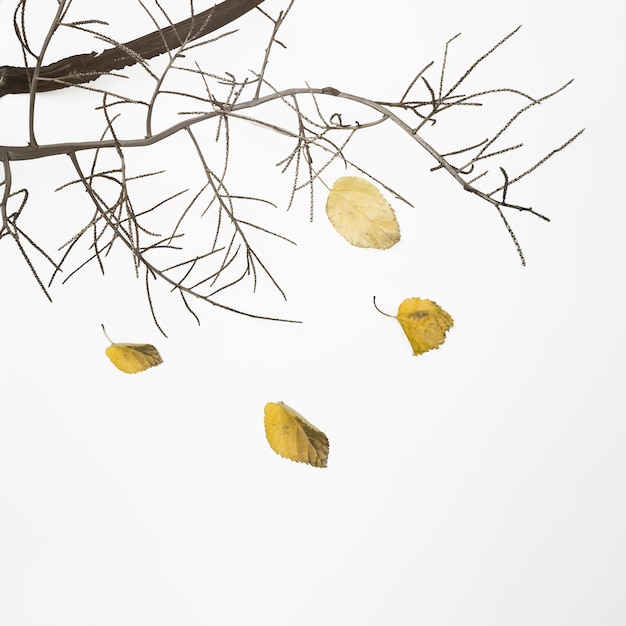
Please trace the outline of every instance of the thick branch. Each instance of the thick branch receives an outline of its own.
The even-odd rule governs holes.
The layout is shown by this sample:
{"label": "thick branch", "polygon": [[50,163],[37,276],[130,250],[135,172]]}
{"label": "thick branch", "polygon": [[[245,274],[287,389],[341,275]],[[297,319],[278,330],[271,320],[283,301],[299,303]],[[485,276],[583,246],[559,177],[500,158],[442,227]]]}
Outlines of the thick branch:
{"label": "thick branch", "polygon": [[[185,42],[192,41],[216,30],[234,21],[260,4],[264,0],[227,0],[190,18],[121,45],[106,50],[98,54],[94,52],[71,56],[40,68],[36,88],[37,92],[60,89],[75,84],[81,84],[95,80],[100,76],[136,63],[141,59],[146,60],[165,53],[180,46]],[[30,93],[30,82],[34,72],[33,68],[6,66],[0,66],[0,97],[7,94]]]}

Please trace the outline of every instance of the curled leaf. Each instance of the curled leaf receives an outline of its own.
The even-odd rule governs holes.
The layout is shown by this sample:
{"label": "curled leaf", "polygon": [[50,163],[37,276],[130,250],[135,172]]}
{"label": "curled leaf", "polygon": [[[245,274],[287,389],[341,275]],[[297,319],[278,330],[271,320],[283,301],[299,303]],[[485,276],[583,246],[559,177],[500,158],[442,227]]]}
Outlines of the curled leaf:
{"label": "curled leaf", "polygon": [[306,463],[316,467],[326,467],[329,453],[329,443],[325,434],[309,422],[295,410],[282,402],[268,402],[264,410],[264,420],[266,436],[270,446],[277,454],[293,461]]}
{"label": "curled leaf", "polygon": [[397,319],[406,335],[413,350],[413,355],[420,355],[432,349],[436,349],[445,341],[446,333],[453,325],[453,317],[433,301],[426,299],[410,298],[405,300],[399,305],[397,316],[389,316]]}
{"label": "curled leaf", "polygon": [[[112,343],[105,351],[107,356],[116,367],[123,372],[132,374],[140,372],[162,363],[162,359],[157,349],[152,344],[120,343]],[[106,332],[103,325],[103,330],[109,341],[111,341]]]}
{"label": "curled leaf", "polygon": [[378,189],[366,180],[358,177],[340,177],[334,184],[329,194],[326,206],[327,216],[338,233],[354,246],[366,248],[388,249],[400,240],[400,229],[394,211]]}

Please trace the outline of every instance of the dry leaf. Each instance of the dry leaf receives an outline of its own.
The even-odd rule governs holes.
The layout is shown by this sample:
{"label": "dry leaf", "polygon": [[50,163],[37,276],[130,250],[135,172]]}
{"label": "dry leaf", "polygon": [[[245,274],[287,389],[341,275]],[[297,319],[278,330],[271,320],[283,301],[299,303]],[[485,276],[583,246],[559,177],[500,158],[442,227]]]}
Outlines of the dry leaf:
{"label": "dry leaf", "polygon": [[[162,359],[157,349],[152,344],[119,343],[112,343],[105,351],[108,357],[117,368],[126,373],[137,373],[162,363]],[[106,333],[103,325],[102,327],[105,335],[110,342],[111,340]]]}
{"label": "dry leaf", "polygon": [[405,300],[399,305],[397,316],[388,315],[376,307],[379,312],[397,319],[405,333],[411,345],[414,355],[420,355],[432,349],[437,349],[445,340],[446,333],[453,325],[453,318],[435,302],[427,299],[410,298]]}
{"label": "dry leaf", "polygon": [[317,467],[326,467],[329,453],[329,443],[326,435],[314,426],[296,411],[282,402],[275,403],[271,402],[266,404],[264,411],[265,415],[264,420],[267,439],[272,449],[278,454],[293,461],[302,462]]}
{"label": "dry leaf", "polygon": [[340,177],[334,184],[329,194],[326,207],[328,217],[337,232],[354,246],[366,248],[388,249],[400,240],[400,229],[394,211],[378,189],[366,180],[358,177]]}

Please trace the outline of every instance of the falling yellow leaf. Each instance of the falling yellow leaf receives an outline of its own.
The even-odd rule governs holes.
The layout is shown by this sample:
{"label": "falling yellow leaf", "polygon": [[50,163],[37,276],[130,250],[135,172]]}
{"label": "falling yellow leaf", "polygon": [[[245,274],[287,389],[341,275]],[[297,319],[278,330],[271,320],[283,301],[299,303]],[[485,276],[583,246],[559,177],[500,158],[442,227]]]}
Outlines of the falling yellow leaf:
{"label": "falling yellow leaf", "polygon": [[275,403],[271,402],[266,404],[264,411],[264,420],[267,439],[272,449],[278,454],[293,461],[302,462],[317,467],[326,467],[329,453],[329,443],[326,435],[314,426],[296,411],[282,402]]}
{"label": "falling yellow leaf", "polygon": [[[112,343],[105,351],[107,356],[116,367],[123,372],[132,374],[140,372],[162,363],[162,359],[157,349],[152,344],[118,343]],[[102,327],[105,335],[110,342],[111,340],[106,333],[103,325]]]}
{"label": "falling yellow leaf", "polygon": [[436,303],[428,299],[410,298],[405,300],[399,305],[397,316],[389,316],[397,319],[410,342],[414,355],[420,355],[432,349],[437,349],[445,340],[446,333],[453,325],[453,318],[442,308]]}
{"label": "falling yellow leaf", "polygon": [[334,184],[329,194],[326,207],[328,217],[337,232],[354,246],[366,248],[388,249],[400,240],[400,229],[394,211],[378,189],[366,180],[358,177],[340,177]]}

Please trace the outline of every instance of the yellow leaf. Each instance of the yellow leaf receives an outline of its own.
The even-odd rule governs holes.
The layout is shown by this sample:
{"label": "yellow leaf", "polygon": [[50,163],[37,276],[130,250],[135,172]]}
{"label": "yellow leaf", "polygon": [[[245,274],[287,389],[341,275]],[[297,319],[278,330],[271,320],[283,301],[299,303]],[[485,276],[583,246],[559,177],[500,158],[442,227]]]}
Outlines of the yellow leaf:
{"label": "yellow leaf", "polygon": [[354,246],[366,248],[388,249],[400,240],[400,229],[393,210],[377,188],[366,180],[358,177],[340,177],[334,184],[329,194],[326,207],[328,217],[337,232]]}
{"label": "yellow leaf", "polygon": [[436,303],[428,299],[410,298],[405,300],[399,305],[397,316],[390,316],[376,307],[379,312],[397,319],[410,342],[414,355],[420,355],[432,349],[437,349],[445,340],[446,333],[453,325],[453,318],[442,308]]}
{"label": "yellow leaf", "polygon": [[317,467],[326,467],[329,453],[329,443],[326,435],[314,426],[296,411],[282,402],[275,403],[271,402],[266,404],[264,411],[264,420],[267,439],[272,449],[278,454],[293,461],[302,462]]}
{"label": "yellow leaf", "polygon": [[[147,369],[162,363],[162,359],[157,349],[152,344],[119,343],[112,343],[106,350],[106,354],[113,364],[123,372],[132,374],[143,371]],[[111,341],[106,332],[103,327],[106,337]]]}
{"label": "yellow leaf", "polygon": [[405,300],[399,305],[397,318],[405,333],[411,345],[414,355],[418,355],[433,349],[437,349],[445,340],[446,333],[453,325],[453,318],[435,302],[427,299],[410,298]]}

